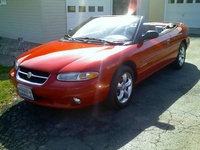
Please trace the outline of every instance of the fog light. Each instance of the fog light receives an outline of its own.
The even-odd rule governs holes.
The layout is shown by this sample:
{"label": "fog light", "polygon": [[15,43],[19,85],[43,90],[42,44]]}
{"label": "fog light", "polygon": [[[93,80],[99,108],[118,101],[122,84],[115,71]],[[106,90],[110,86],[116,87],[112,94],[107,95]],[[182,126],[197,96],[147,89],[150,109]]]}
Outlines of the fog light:
{"label": "fog light", "polygon": [[81,100],[77,98],[73,98],[73,100],[76,104],[80,105],[81,104]]}

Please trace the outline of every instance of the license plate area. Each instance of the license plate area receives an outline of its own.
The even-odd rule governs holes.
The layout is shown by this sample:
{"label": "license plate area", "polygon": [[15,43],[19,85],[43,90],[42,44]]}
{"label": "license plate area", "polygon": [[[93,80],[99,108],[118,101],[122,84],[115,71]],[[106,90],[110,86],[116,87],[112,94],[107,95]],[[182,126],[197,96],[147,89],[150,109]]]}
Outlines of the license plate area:
{"label": "license plate area", "polygon": [[33,88],[20,84],[17,85],[18,93],[21,97],[22,97],[26,98],[30,100],[35,100],[33,93]]}

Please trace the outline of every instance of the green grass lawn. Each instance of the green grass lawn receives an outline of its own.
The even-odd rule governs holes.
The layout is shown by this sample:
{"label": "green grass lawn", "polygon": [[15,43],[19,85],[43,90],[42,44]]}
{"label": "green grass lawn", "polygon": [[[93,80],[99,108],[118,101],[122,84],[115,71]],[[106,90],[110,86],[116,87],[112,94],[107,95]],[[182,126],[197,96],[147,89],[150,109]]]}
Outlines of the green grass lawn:
{"label": "green grass lawn", "polygon": [[14,87],[10,82],[9,77],[9,72],[11,69],[11,67],[7,67],[3,66],[0,65],[0,106],[1,106],[6,103],[10,103],[8,102],[12,101],[14,95],[16,95],[16,93]]}

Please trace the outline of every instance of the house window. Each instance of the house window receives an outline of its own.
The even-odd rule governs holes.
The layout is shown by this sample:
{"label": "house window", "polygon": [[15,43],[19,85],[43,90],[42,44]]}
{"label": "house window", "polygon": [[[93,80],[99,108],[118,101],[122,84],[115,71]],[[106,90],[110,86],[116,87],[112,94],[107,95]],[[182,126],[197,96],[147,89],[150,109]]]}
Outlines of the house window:
{"label": "house window", "polygon": [[196,3],[200,3],[200,0],[196,0]]}
{"label": "house window", "polygon": [[169,5],[171,3],[175,3],[175,0],[168,0]]}
{"label": "house window", "polygon": [[188,0],[185,2],[189,3],[193,3],[193,0]]}
{"label": "house window", "polygon": [[185,1],[183,0],[177,0],[177,3],[183,3]]}
{"label": "house window", "polygon": [[89,6],[89,12],[95,12],[95,6]]}
{"label": "house window", "polygon": [[86,6],[79,6],[79,12],[86,12]]}
{"label": "house window", "polygon": [[102,6],[98,6],[98,12],[103,12],[104,10],[103,11],[104,7]]}
{"label": "house window", "polygon": [[76,12],[76,7],[74,6],[68,6],[68,11],[69,13]]}

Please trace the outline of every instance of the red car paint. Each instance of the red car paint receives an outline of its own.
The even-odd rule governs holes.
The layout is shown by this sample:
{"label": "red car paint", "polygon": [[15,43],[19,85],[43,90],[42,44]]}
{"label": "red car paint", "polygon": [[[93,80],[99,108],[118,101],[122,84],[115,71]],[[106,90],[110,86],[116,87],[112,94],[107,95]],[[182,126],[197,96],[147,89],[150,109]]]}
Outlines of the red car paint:
{"label": "red car paint", "polygon": [[[162,34],[160,33],[159,37],[128,44],[101,44],[93,42],[67,41],[60,40],[51,42],[35,48],[24,53],[16,60],[20,68],[28,69],[28,72],[35,71],[40,72],[49,73],[48,79],[41,85],[34,84],[21,80],[17,79],[17,73],[19,70],[18,66],[14,68],[10,71],[10,75],[11,81],[15,87],[22,86],[31,90],[34,96],[34,101],[22,96],[21,97],[30,102],[36,104],[51,107],[72,109],[81,108],[105,101],[107,98],[111,87],[110,85],[112,79],[120,65],[125,64],[132,64],[135,74],[136,82],[137,83],[144,79],[158,70],[171,63],[174,62],[178,54],[179,46],[183,41],[187,47],[189,45],[188,30],[186,26],[177,23],[177,27],[169,32]],[[99,76],[93,79],[84,81],[59,81],[57,78],[58,74],[68,72],[66,73],[75,72],[99,72]],[[74,98],[81,99],[80,103],[75,103]],[[163,27],[169,25],[169,23],[160,23]],[[159,23],[152,23],[153,24],[159,25]],[[136,33],[138,37],[140,33]],[[35,73],[31,73],[31,75]]]}

